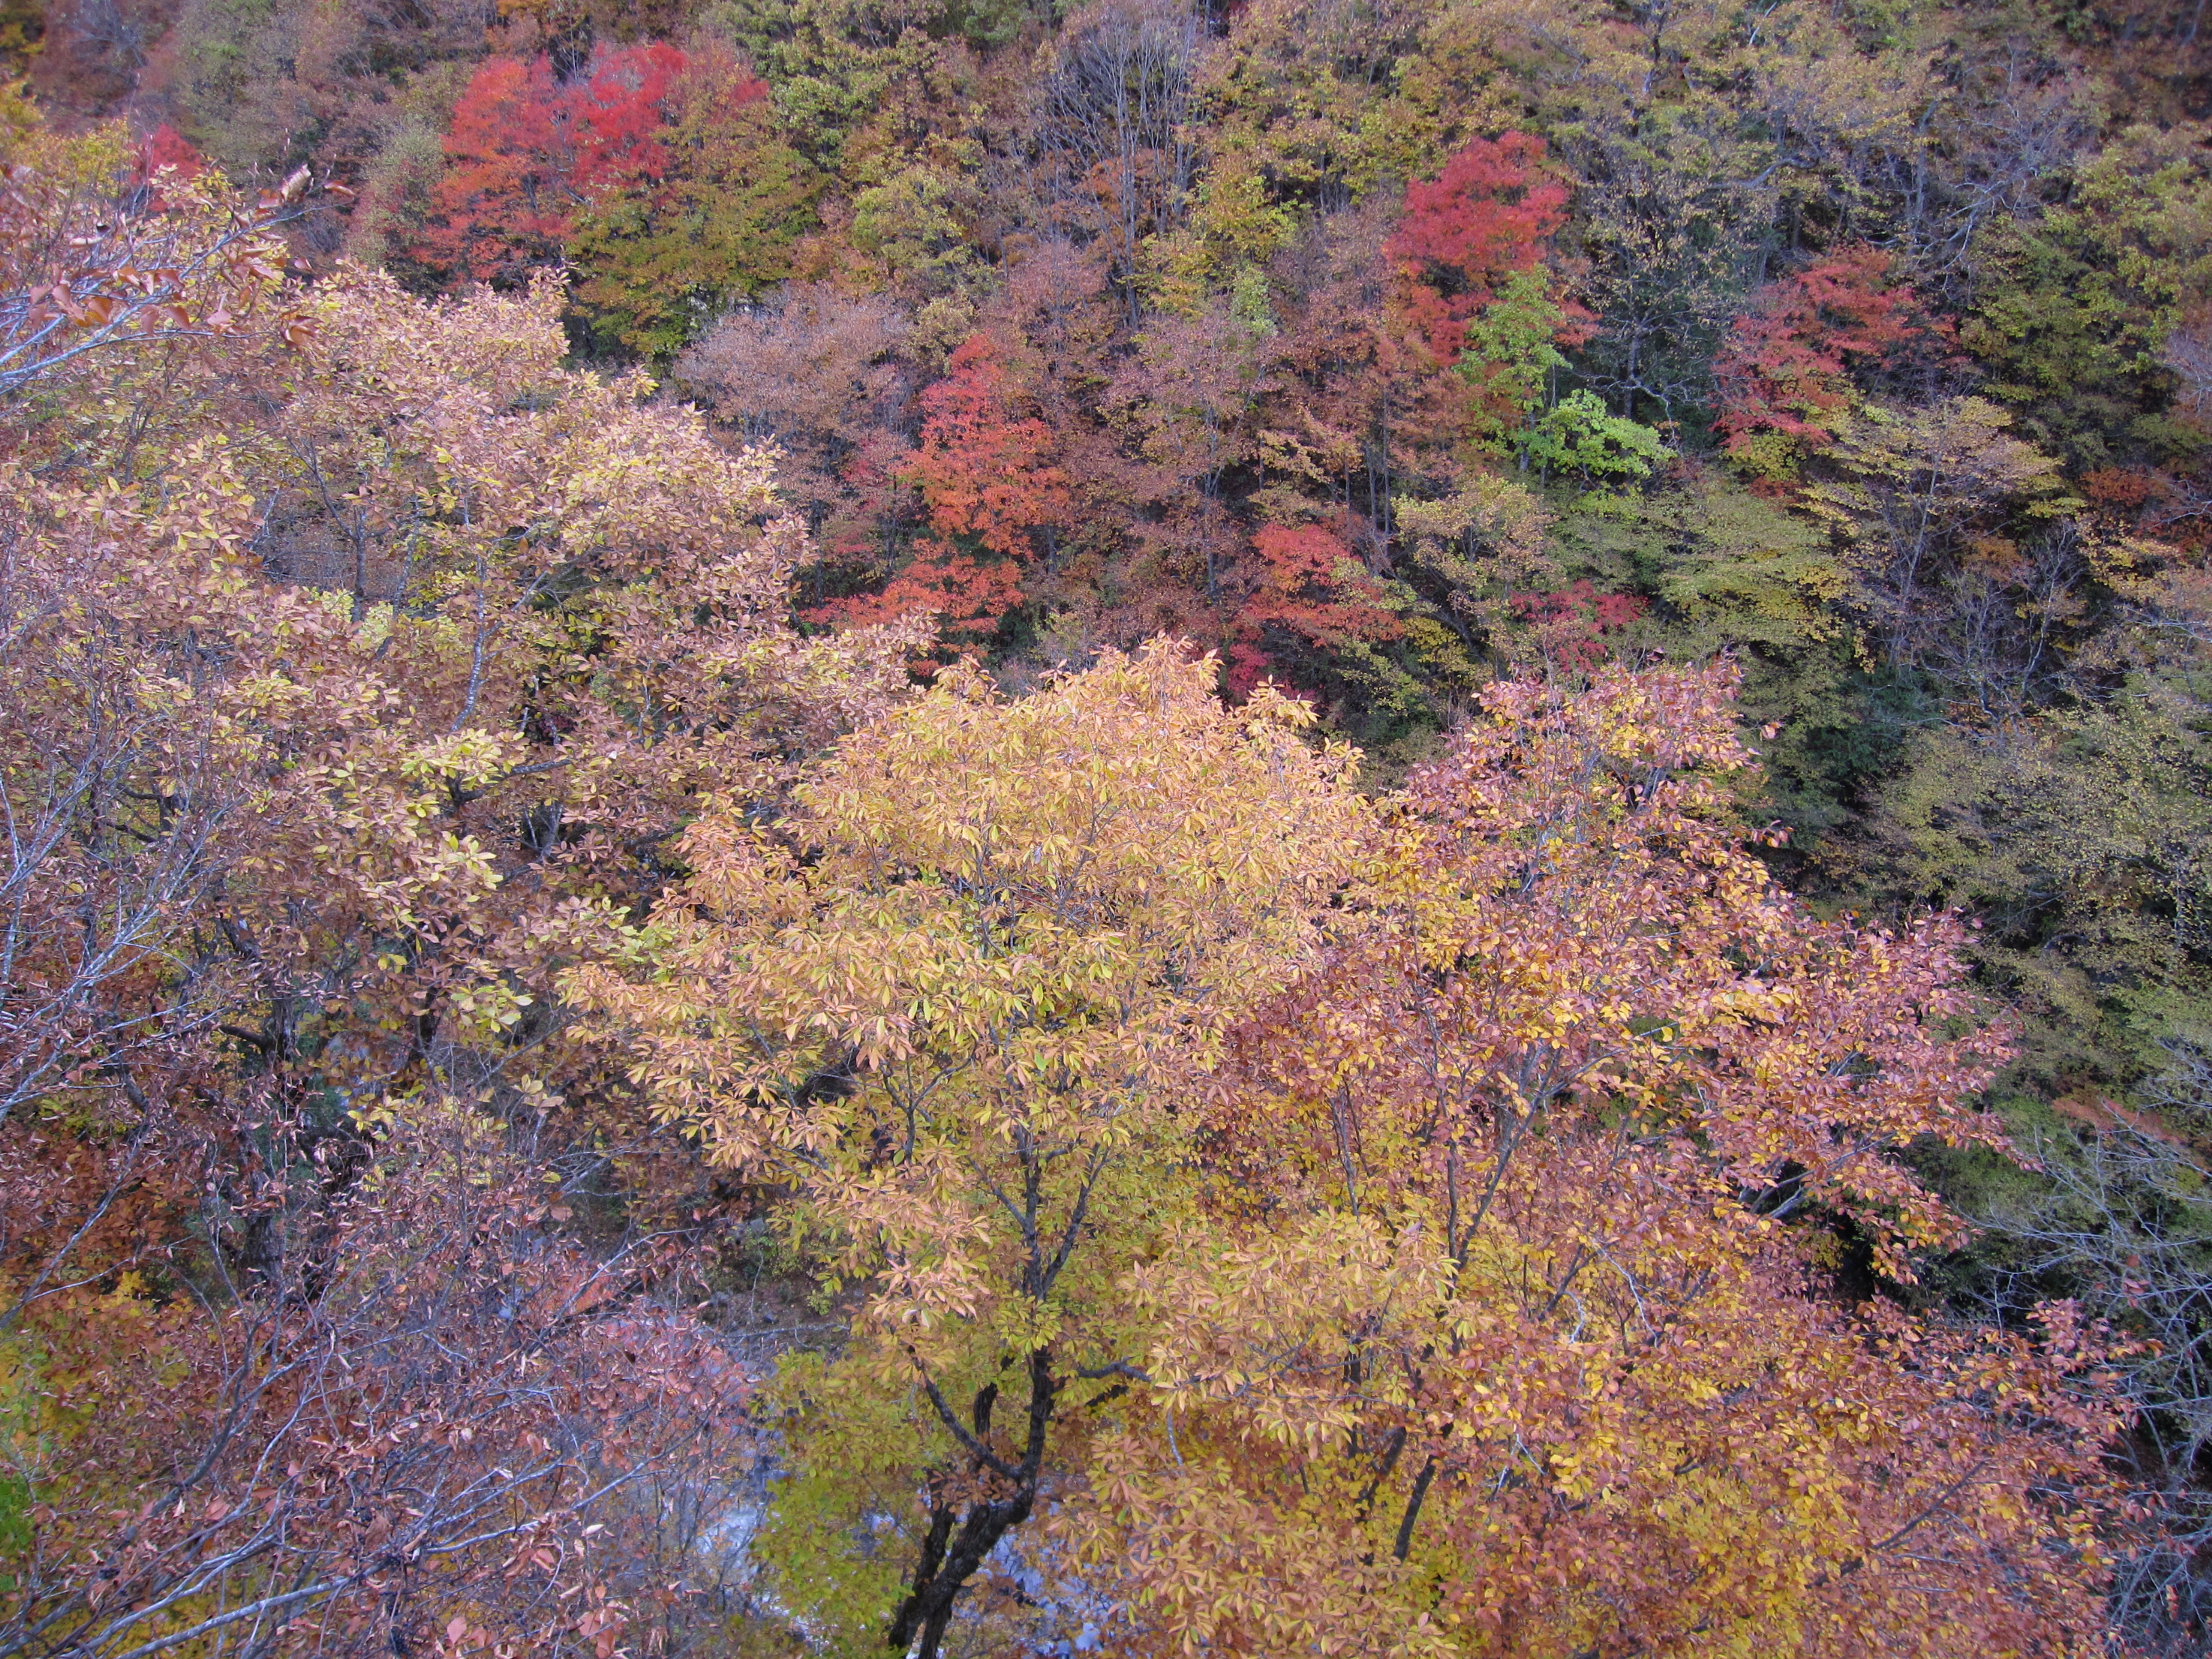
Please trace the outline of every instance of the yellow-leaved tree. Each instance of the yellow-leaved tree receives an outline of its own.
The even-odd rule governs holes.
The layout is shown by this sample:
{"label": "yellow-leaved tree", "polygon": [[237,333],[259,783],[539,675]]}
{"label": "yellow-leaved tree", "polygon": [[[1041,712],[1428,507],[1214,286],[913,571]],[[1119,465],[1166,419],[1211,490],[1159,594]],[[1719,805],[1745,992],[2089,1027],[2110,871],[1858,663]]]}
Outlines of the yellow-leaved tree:
{"label": "yellow-leaved tree", "polygon": [[856,1291],[850,1340],[840,1356],[789,1360],[777,1381],[792,1469],[765,1540],[784,1601],[866,1648],[936,1653],[962,1592],[1051,1486],[1080,1473],[1102,1411],[1126,1395],[1142,1343],[1127,1274],[1190,1214],[1194,1117],[1182,1110],[1222,1054],[1228,1029],[1299,966],[1318,962],[1319,922],[1367,819],[1342,749],[1307,746],[1304,707],[1265,693],[1240,712],[1220,706],[1214,666],[1163,641],[1009,703],[968,669],[850,741],[773,828],[710,815],[684,841],[691,878],[637,937],[629,973],[594,966],[571,975],[566,991],[635,1043],[637,1085],[703,1138],[711,1160],[789,1188],[788,1225],[810,1239],[827,1274]]}

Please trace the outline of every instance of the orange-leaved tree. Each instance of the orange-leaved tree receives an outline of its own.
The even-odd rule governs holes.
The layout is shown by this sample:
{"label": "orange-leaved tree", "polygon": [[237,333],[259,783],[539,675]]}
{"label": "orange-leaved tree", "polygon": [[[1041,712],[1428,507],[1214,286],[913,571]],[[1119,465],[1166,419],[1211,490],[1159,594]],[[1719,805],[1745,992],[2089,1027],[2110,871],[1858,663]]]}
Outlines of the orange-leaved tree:
{"label": "orange-leaved tree", "polygon": [[912,559],[879,594],[829,607],[848,621],[877,622],[922,614],[936,615],[945,639],[963,643],[987,640],[1020,600],[1023,569],[1036,555],[1035,534],[1063,523],[1071,505],[1066,474],[1051,459],[1056,439],[1046,422],[1022,412],[1022,401],[990,337],[977,332],[952,353],[946,377],[923,392],[919,401],[925,418],[919,444],[901,474],[921,492],[929,528]]}
{"label": "orange-leaved tree", "polygon": [[[763,1538],[783,1589],[826,1621],[934,1654],[970,1583],[1009,1582],[972,1616],[1049,1620],[1017,1594],[1022,1572],[1080,1559],[1083,1590],[1120,1610],[1115,1644],[1134,1652],[1692,1653],[1713,1640],[1814,1654],[1857,1652],[1869,1628],[1901,1652],[2075,1651],[2099,1637],[2100,1445],[2118,1423],[2095,1338],[2061,1306],[2028,1333],[1961,1333],[1843,1295],[1838,1268],[1908,1276],[1912,1252],[1958,1230],[1893,1155],[1919,1136],[2001,1147],[1998,1132],[1965,1107],[2003,1049],[1972,1024],[1947,921],[1893,936],[1813,918],[1775,887],[1734,821],[1733,675],[1726,669],[1606,673],[1580,696],[1536,682],[1502,686],[1458,752],[1378,814],[1283,726],[1296,713],[1266,690],[1242,723],[1210,703],[1205,677],[1158,646],[1007,706],[969,669],[849,746],[773,831],[720,817],[694,828],[690,882],[638,938],[633,969],[580,969],[569,989],[632,1045],[635,1080],[726,1163],[790,1183],[792,1231],[856,1297],[854,1341],[836,1360],[793,1360],[778,1380],[795,1468]],[[1056,1499],[1045,1540],[1020,1528]]]}
{"label": "orange-leaved tree", "polygon": [[[563,370],[559,286],[426,307],[384,277],[343,270],[304,304],[313,331],[284,367],[291,396],[230,431],[178,434],[148,483],[40,473],[41,432],[12,467],[0,527],[0,677],[15,716],[1,738],[14,822],[8,902],[9,1043],[0,1053],[0,1115],[52,1091],[94,1060],[112,1076],[147,1032],[203,1043],[222,1024],[292,1085],[352,1098],[442,1079],[477,1036],[495,1037],[491,1075],[519,1075],[518,1011],[544,1003],[558,939],[585,939],[608,902],[654,883],[654,848],[705,795],[758,797],[800,756],[882,703],[890,647],[798,640],[786,623],[785,579],[800,549],[797,526],[776,517],[765,457],[720,451],[695,417],[644,405],[642,376],[613,383]],[[58,404],[123,404],[146,392],[121,356],[54,375]]]}
{"label": "orange-leaved tree", "polygon": [[805,787],[799,811],[768,830],[726,813],[702,819],[684,844],[691,876],[637,938],[632,971],[580,968],[567,989],[631,1044],[636,1085],[703,1138],[711,1161],[789,1188],[788,1225],[854,1298],[851,1336],[836,1359],[794,1356],[777,1380],[791,1472],[762,1542],[784,1601],[831,1630],[933,1659],[970,1583],[1073,1472],[1126,1386],[1126,1358],[1142,1350],[1125,1273],[1187,1209],[1189,1116],[1177,1110],[1222,1054],[1226,1030],[1287,973],[1316,963],[1317,927],[1367,811],[1350,787],[1347,751],[1306,745],[1304,708],[1265,692],[1232,714],[1214,696],[1215,665],[1163,641],[1008,703],[972,668],[950,671],[925,697],[855,738]]}
{"label": "orange-leaved tree", "polygon": [[1133,1297],[1155,1323],[1139,1388],[1066,1522],[1103,1593],[1127,1608],[1117,1651],[1456,1655],[2090,1653],[2102,1638],[2100,1449],[2118,1420],[2093,1338],[2063,1306],[2027,1332],[1960,1331],[1844,1293],[1838,1263],[1907,1277],[1913,1249],[1954,1238],[1956,1224],[1894,1155],[1919,1137],[1999,1148],[1998,1131],[1966,1106],[2003,1051],[1972,1025],[1950,920],[1893,933],[1814,917],[1776,886],[1735,826],[1730,784],[1752,761],[1733,735],[1732,672],[1607,672],[1578,696],[1536,681],[1502,684],[1453,755],[1411,784],[1346,895],[1326,964],[1294,972],[1209,1092],[1206,1210],[1133,1275]]}

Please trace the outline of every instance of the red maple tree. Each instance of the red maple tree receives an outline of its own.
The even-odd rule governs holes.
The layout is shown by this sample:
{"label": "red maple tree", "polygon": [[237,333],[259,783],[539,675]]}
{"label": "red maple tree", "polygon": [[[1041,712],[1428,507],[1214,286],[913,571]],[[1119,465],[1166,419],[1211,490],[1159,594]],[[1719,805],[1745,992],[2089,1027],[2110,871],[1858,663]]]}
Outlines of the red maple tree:
{"label": "red maple tree", "polygon": [[[654,41],[595,54],[586,75],[567,88],[575,161],[570,187],[587,201],[607,189],[662,179],[669,170],[670,158],[660,136],[667,123],[665,104],[678,78],[690,64],[686,53],[670,44]],[[732,106],[741,106],[766,94],[765,84],[747,76],[732,91]]]}
{"label": "red maple tree", "polygon": [[869,623],[934,611],[947,641],[972,641],[987,638],[1019,600],[1022,570],[1036,552],[1034,532],[1064,521],[1071,504],[1066,473],[1050,460],[1055,436],[1045,422],[1024,413],[993,340],[979,331],[953,352],[946,377],[921,394],[924,421],[919,445],[896,476],[920,492],[928,524],[914,558],[880,593],[834,603],[823,611],[849,623]]}
{"label": "red maple tree", "polygon": [[1495,140],[1476,138],[1450,158],[1435,180],[1416,180],[1407,186],[1401,220],[1383,250],[1399,280],[1398,303],[1438,366],[1455,363],[1466,343],[1466,327],[1506,275],[1535,266],[1546,240],[1564,222],[1568,187],[1547,170],[1542,138],[1509,131]]}
{"label": "red maple tree", "polygon": [[[139,143],[132,162],[133,183],[143,185],[153,184],[162,169],[172,169],[179,179],[187,180],[198,177],[207,167],[200,153],[168,123],[164,122]],[[149,203],[149,210],[161,210],[158,192]]]}
{"label": "red maple tree", "polygon": [[563,82],[545,55],[531,61],[498,55],[484,61],[456,104],[444,145],[448,164],[434,192],[434,216],[412,252],[424,263],[452,270],[457,282],[517,283],[531,268],[558,263],[573,233],[576,209],[610,189],[661,179],[669,161],[659,136],[666,121],[662,102],[688,60],[679,48],[655,42],[598,52],[583,76]]}
{"label": "red maple tree", "polygon": [[1559,591],[1516,593],[1510,602],[1516,616],[1531,626],[1532,642],[1545,662],[1577,674],[1597,670],[1609,653],[1607,636],[1620,633],[1646,612],[1646,601],[1633,594],[1601,592],[1586,578]]}
{"label": "red maple tree", "polygon": [[1261,642],[1272,627],[1322,647],[1387,640],[1404,633],[1402,622],[1384,606],[1382,592],[1341,536],[1319,525],[1262,526],[1251,541],[1259,582],[1237,616],[1242,639],[1231,648],[1228,682],[1232,696],[1245,696],[1272,669],[1273,659]]}
{"label": "red maple tree", "polygon": [[1825,447],[1861,396],[1860,380],[1941,349],[1951,337],[1948,324],[1928,314],[1910,286],[1898,280],[1892,254],[1857,245],[1843,248],[1758,291],[1753,310],[1735,319],[1729,343],[1714,362],[1721,408],[1715,422],[1732,454],[1749,458],[1779,438],[1788,453]]}

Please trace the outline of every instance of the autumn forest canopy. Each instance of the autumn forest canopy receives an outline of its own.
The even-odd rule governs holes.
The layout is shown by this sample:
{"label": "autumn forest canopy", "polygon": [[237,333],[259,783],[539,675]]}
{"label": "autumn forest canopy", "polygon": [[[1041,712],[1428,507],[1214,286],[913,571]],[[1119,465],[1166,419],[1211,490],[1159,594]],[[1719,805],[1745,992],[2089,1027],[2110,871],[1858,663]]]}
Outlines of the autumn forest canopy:
{"label": "autumn forest canopy", "polygon": [[2212,1656],[2212,46],[2193,0],[181,0],[0,1],[0,1653],[52,1659],[1211,1656],[1519,1659]]}

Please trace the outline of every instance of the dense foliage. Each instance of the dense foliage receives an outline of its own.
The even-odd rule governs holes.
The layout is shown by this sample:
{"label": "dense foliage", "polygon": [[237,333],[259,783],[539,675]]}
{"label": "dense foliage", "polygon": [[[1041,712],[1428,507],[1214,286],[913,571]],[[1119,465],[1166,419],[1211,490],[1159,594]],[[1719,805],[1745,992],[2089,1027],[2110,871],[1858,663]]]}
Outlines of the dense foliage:
{"label": "dense foliage", "polygon": [[43,1656],[868,1652],[1465,1656],[2212,1653],[2212,48],[2189,6],[1472,0],[64,0],[1,10],[0,485],[0,1649]]}

